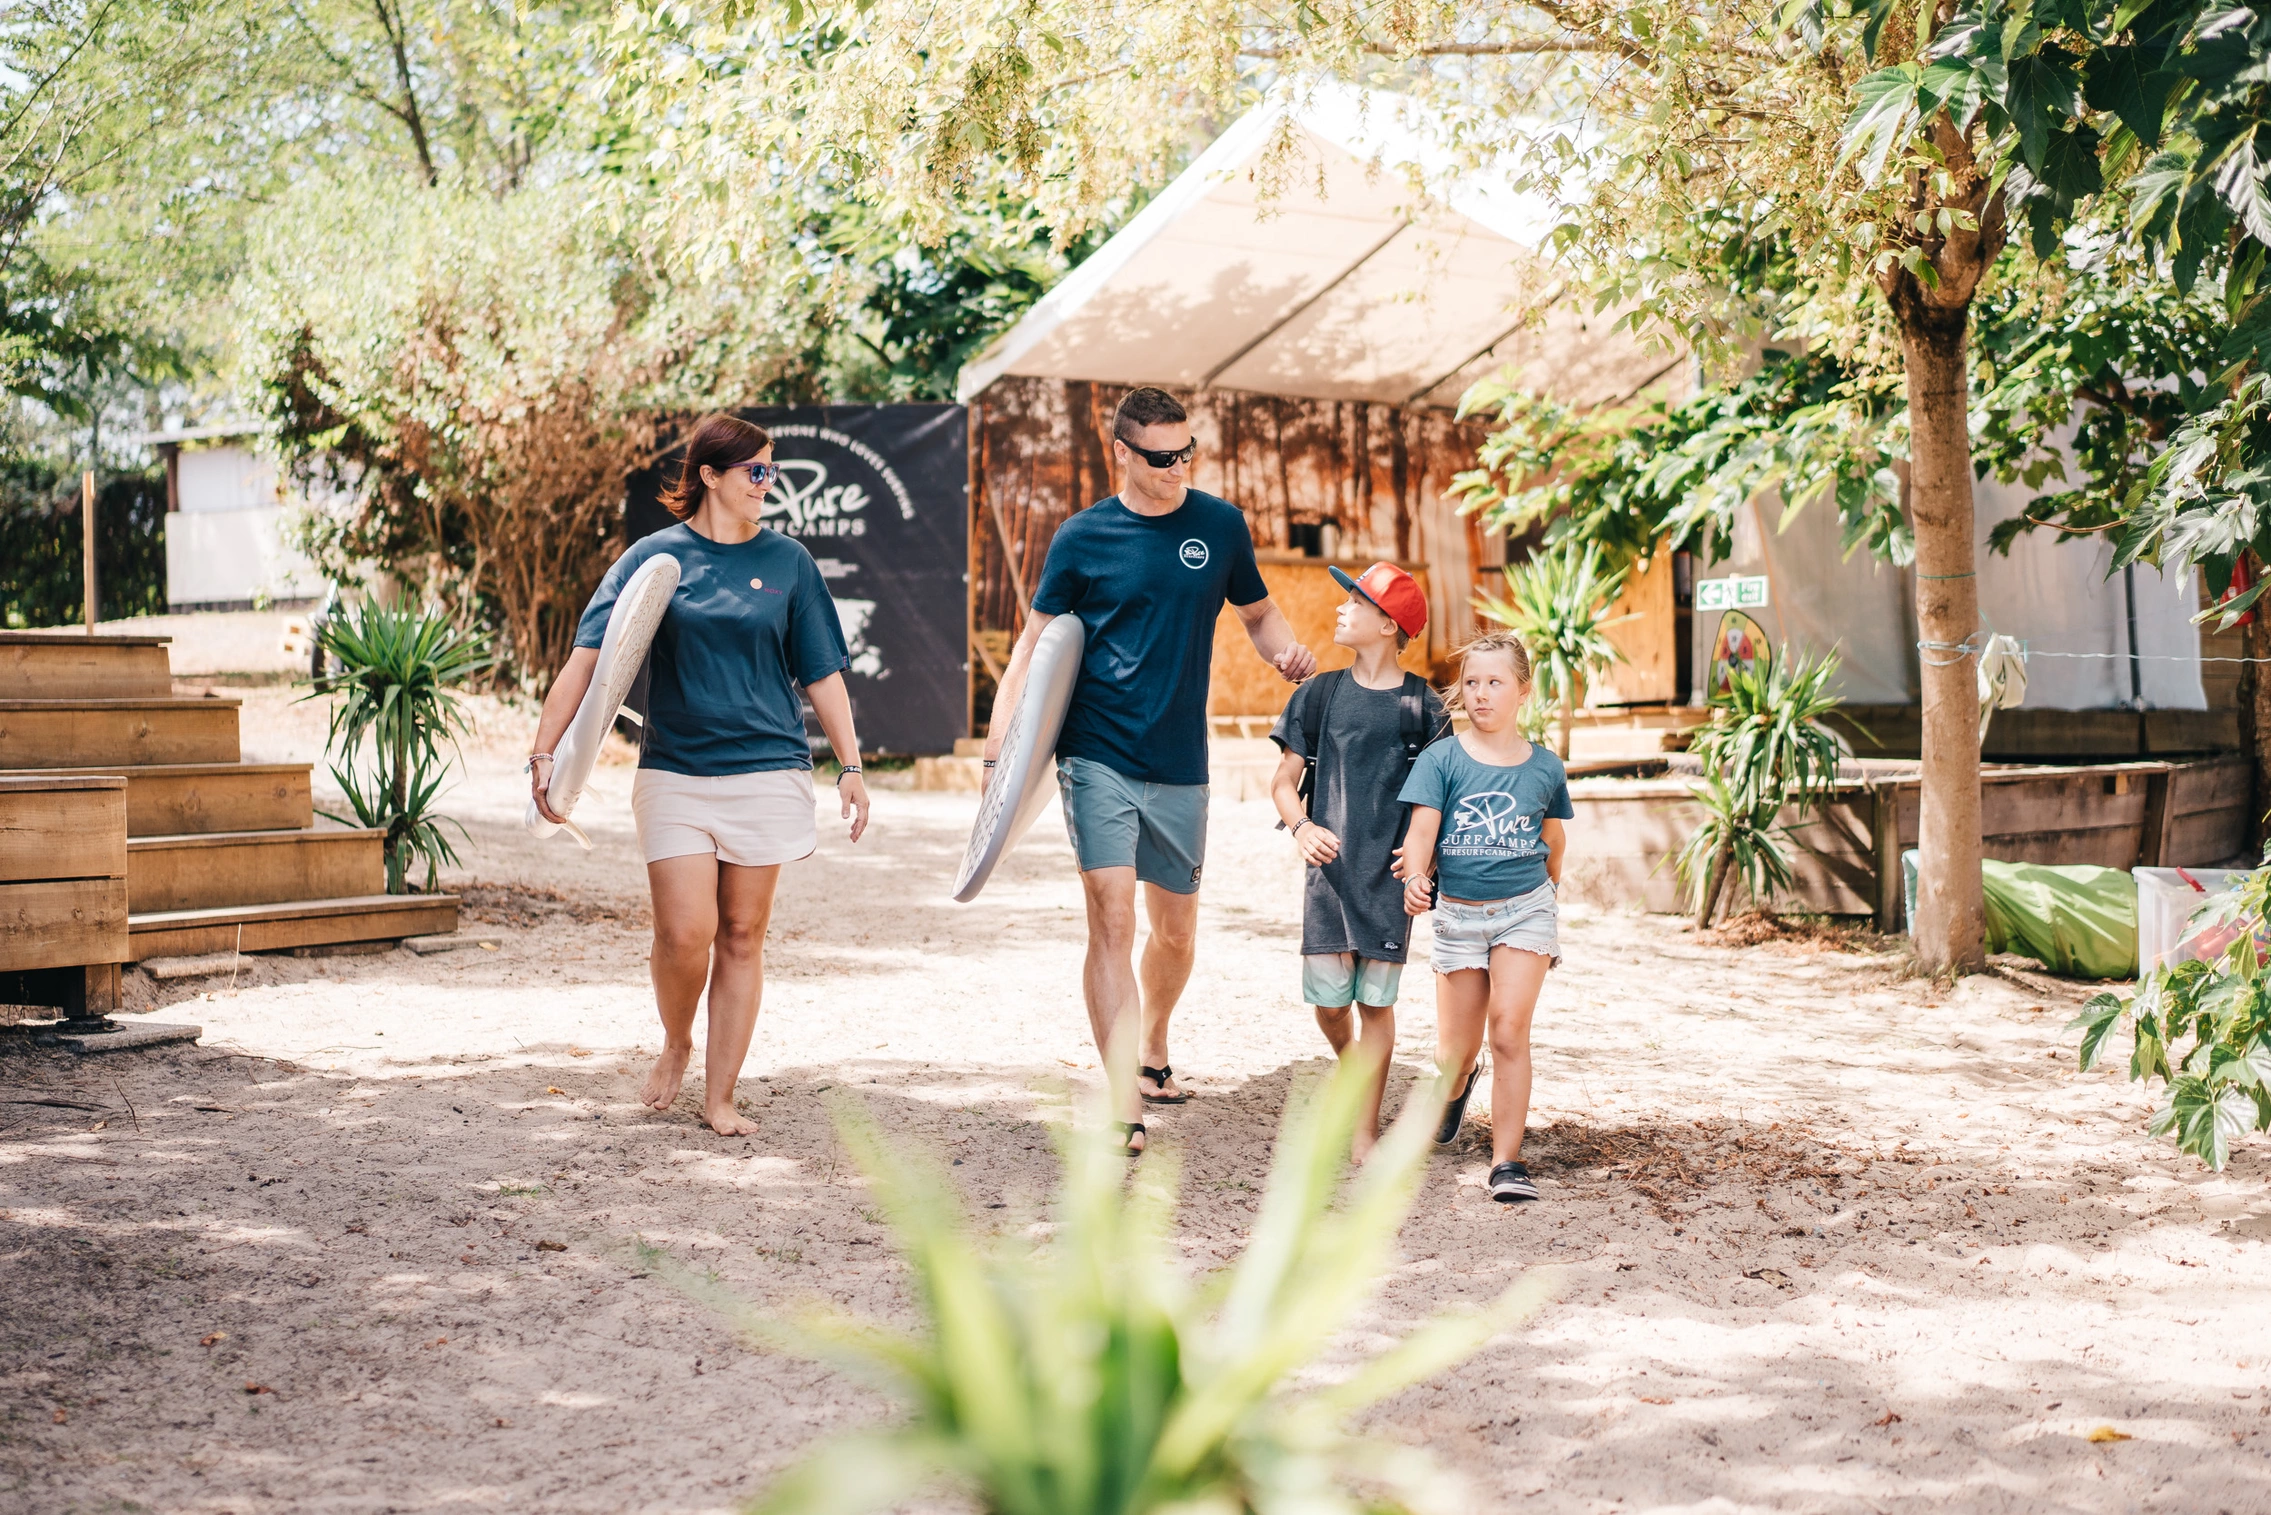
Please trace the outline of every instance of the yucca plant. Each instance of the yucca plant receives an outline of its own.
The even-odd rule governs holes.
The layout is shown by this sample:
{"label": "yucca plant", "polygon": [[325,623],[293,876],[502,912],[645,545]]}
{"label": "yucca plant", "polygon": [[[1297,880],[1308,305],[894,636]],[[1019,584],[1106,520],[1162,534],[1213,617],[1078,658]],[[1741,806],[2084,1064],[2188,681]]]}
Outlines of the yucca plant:
{"label": "yucca plant", "polygon": [[367,602],[327,618],[319,638],[329,671],[312,680],[311,698],[338,696],[331,710],[327,743],[330,770],[353,811],[352,817],[325,812],[330,819],[383,830],[388,893],[405,893],[412,865],[424,861],[427,891],[436,887],[439,865],[458,861],[445,828],[464,829],[433,809],[468,722],[456,690],[470,676],[492,665],[483,636],[457,626],[437,608],[390,608]]}
{"label": "yucca plant", "polygon": [[897,1390],[912,1411],[901,1423],[832,1440],[779,1480],[752,1508],[761,1515],[862,1515],[945,1485],[994,1515],[1143,1515],[1156,1510],[1324,1514],[1461,1509],[1454,1485],[1417,1449],[1350,1436],[1342,1424],[1353,1412],[1453,1365],[1544,1302],[1548,1281],[1530,1275],[1482,1310],[1439,1316],[1338,1383],[1292,1393],[1287,1381],[1321,1354],[1370,1296],[1412,1202],[1441,1097],[1423,1084],[1365,1166],[1344,1186],[1346,1148],[1362,1100],[1362,1076],[1343,1073],[1291,1101],[1254,1235],[1233,1270],[1197,1286],[1184,1279],[1168,1240],[1175,1200],[1173,1178],[1155,1151],[1132,1184],[1116,1141],[1096,1121],[1060,1142],[1063,1182],[1044,1242],[1015,1236],[985,1247],[970,1232],[946,1170],[893,1143],[855,1106],[838,1106],[839,1128],[874,1188],[913,1272],[923,1328],[911,1332],[831,1315],[787,1327],[756,1316],[706,1277],[647,1254],[689,1290],[730,1313],[760,1342],[852,1366]]}
{"label": "yucca plant", "polygon": [[1505,567],[1506,598],[1477,594],[1473,604],[1480,615],[1517,633],[1530,651],[1538,693],[1561,709],[1559,757],[1570,757],[1576,701],[1584,684],[1624,657],[1604,630],[1632,617],[1606,614],[1628,577],[1629,567],[1607,572],[1599,545],[1565,545],[1540,550],[1529,562]]}
{"label": "yucca plant", "polygon": [[1793,875],[1783,840],[1789,833],[1776,820],[1788,806],[1804,809],[1825,800],[1835,787],[1846,748],[1823,721],[1841,702],[1830,688],[1840,663],[1834,651],[1815,658],[1796,656],[1785,645],[1771,658],[1733,672],[1726,692],[1713,696],[1710,722],[1695,733],[1689,749],[1702,763],[1704,782],[1692,790],[1707,818],[1678,853],[1676,869],[1688,889],[1698,928],[1709,925],[1730,875],[1741,880],[1758,902],[1788,885]]}

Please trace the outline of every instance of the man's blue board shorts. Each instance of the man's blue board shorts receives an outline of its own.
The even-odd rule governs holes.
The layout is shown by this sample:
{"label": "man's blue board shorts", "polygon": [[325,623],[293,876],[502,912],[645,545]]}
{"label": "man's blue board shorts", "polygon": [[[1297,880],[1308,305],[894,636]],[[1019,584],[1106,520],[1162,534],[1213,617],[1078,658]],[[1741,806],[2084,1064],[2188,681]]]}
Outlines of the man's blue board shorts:
{"label": "man's blue board shorts", "polygon": [[1207,827],[1208,786],[1153,783],[1131,778],[1095,760],[1075,757],[1059,757],[1058,775],[1068,834],[1082,872],[1111,867],[1133,866],[1139,880],[1178,894],[1195,894],[1200,886]]}

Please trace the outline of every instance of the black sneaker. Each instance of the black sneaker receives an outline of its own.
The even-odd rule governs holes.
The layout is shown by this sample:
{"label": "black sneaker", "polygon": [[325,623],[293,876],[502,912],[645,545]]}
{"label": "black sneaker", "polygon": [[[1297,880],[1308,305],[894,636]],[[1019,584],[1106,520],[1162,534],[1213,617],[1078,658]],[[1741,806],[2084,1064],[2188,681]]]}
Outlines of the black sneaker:
{"label": "black sneaker", "polygon": [[1510,1203],[1532,1201],[1539,1199],[1539,1192],[1525,1165],[1517,1160],[1496,1164],[1489,1173],[1488,1188],[1491,1199],[1501,1203]]}
{"label": "black sneaker", "polygon": [[1467,1104],[1482,1070],[1479,1059],[1458,1095],[1447,1102],[1434,1139],[1437,1147],[1449,1147],[1456,1142],[1461,1129]]}

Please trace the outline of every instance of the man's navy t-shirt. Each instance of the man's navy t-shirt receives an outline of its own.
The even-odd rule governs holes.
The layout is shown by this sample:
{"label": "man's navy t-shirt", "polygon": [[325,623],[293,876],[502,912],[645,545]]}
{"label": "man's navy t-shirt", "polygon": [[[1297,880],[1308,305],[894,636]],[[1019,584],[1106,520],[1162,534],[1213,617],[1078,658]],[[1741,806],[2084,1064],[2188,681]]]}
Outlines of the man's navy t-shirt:
{"label": "man's navy t-shirt", "polygon": [[1246,520],[1238,508],[1210,494],[1187,489],[1182,505],[1163,516],[1142,516],[1114,497],[1105,499],[1067,521],[1051,542],[1032,608],[1047,615],[1077,614],[1086,632],[1083,667],[1057,744],[1058,755],[1091,759],[1141,782],[1197,786],[1208,781],[1206,708],[1215,624],[1225,601],[1241,607],[1267,598]]}

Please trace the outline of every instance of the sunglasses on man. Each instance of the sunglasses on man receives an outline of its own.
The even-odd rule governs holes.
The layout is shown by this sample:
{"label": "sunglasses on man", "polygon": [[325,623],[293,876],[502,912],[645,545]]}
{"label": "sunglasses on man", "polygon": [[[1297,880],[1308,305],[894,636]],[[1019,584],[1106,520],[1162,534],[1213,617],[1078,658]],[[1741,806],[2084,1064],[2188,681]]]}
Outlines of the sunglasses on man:
{"label": "sunglasses on man", "polygon": [[1153,469],[1165,470],[1195,458],[1196,446],[1195,440],[1176,450],[1153,450],[1140,447],[1124,436],[1117,436],[1117,440]]}

